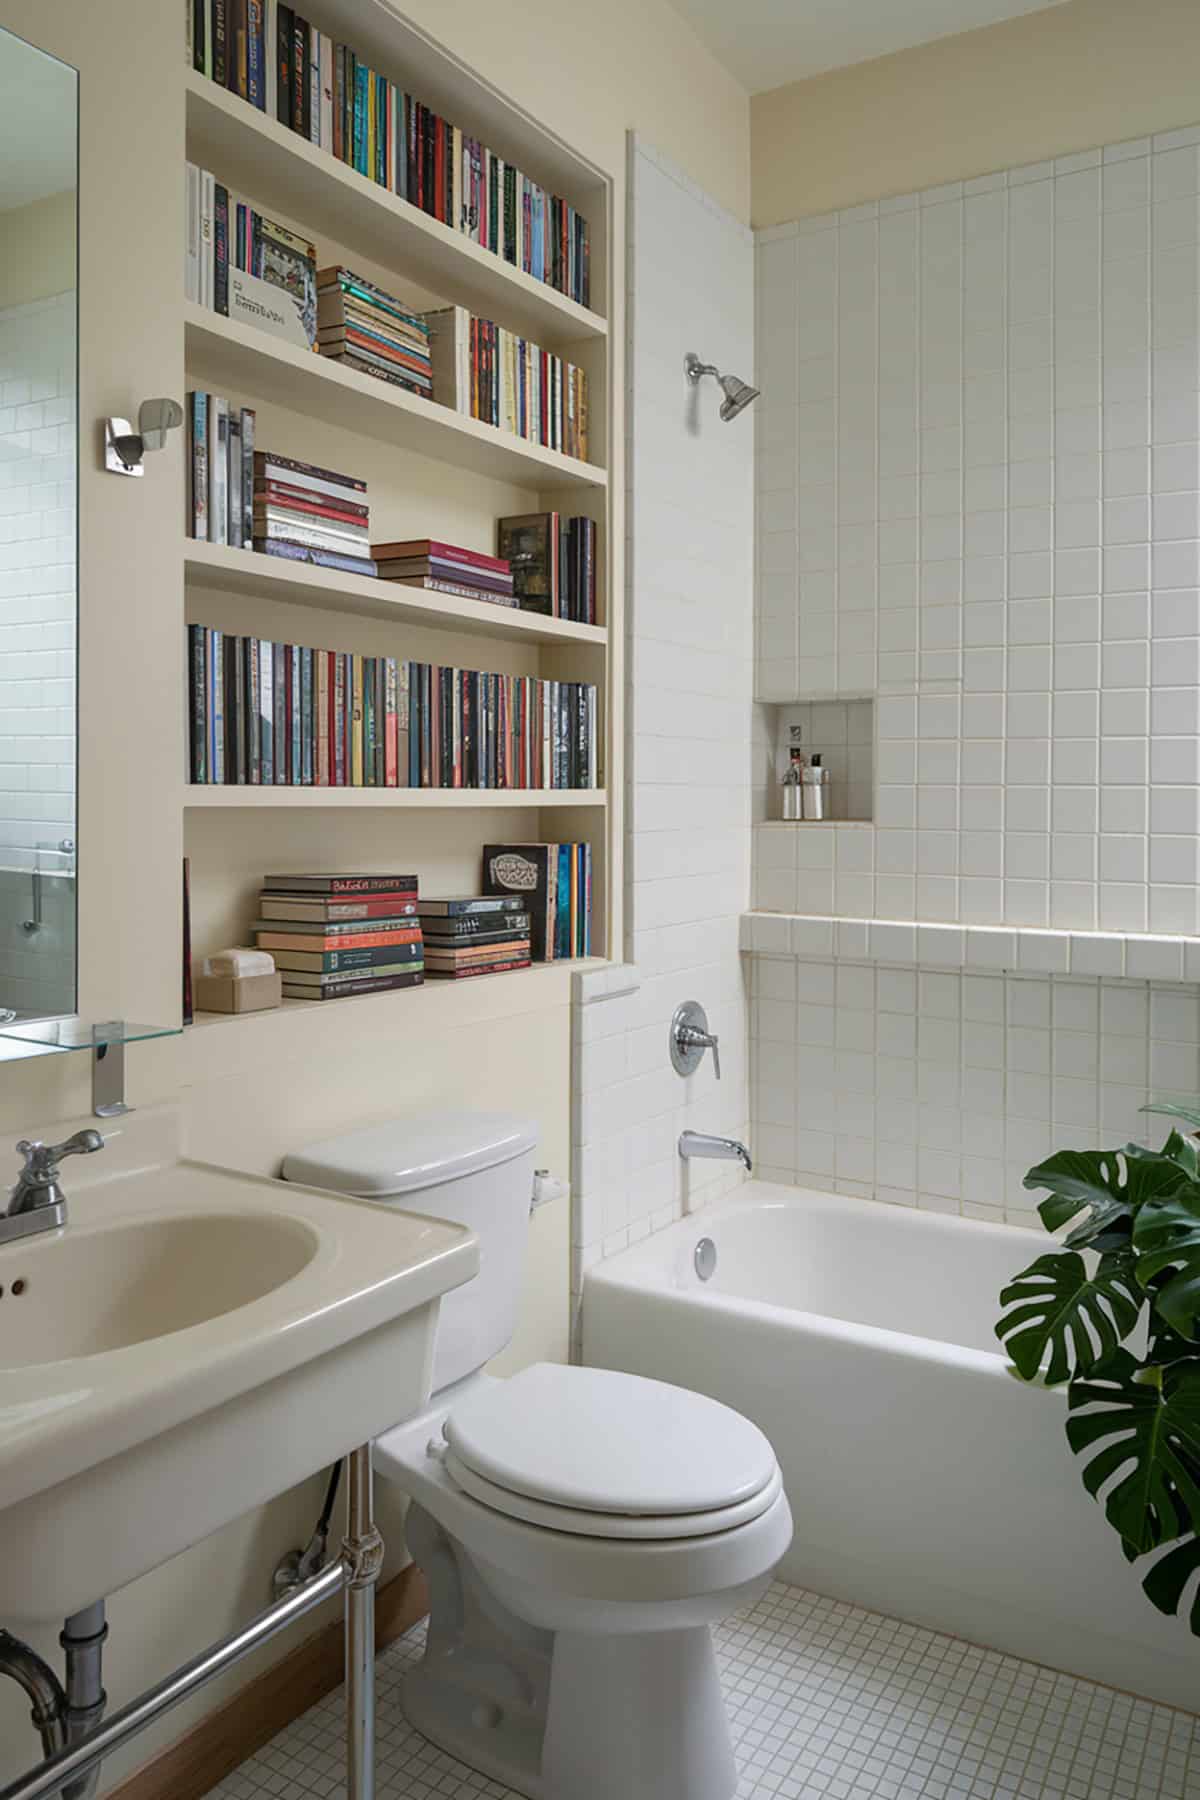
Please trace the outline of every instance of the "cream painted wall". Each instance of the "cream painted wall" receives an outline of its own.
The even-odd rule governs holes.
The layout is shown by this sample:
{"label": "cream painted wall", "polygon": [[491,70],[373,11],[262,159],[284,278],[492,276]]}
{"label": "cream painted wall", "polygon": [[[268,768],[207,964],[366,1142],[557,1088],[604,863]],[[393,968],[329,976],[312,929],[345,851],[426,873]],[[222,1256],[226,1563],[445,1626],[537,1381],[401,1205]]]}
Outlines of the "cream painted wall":
{"label": "cream painted wall", "polygon": [[[129,414],[147,394],[182,394],[185,380],[179,319],[183,133],[181,6],[150,0],[81,10],[74,0],[0,0],[0,23],[81,68],[81,565],[80,1008],[87,1016],[178,1017],[179,870],[182,851],[182,597],[179,547],[182,446],[177,437],[138,482],[113,480],[100,470],[95,423],[107,413]],[[128,1053],[130,1095],[141,1108],[156,1100],[179,1103],[190,1152],[266,1169],[289,1142],[425,1099],[463,1100],[464,1071],[480,1104],[532,1107],[543,1118],[546,1161],[562,1170],[568,1157],[569,976],[556,970],[530,977],[528,1014],[489,1019],[487,998],[439,994],[436,1015],[414,1006],[417,1034],[402,1044],[369,1000],[346,1011],[315,1059],[303,1030],[280,1015],[245,1035],[217,1025]],[[612,176],[616,187],[613,343],[621,392],[625,130],[639,127],[741,219],[749,212],[749,104],[663,0],[624,0],[599,12],[583,0],[436,6],[423,0],[408,13]],[[228,1529],[115,1597],[105,1677],[115,1705],[260,1607],[274,1560],[311,1527],[320,1484],[314,1482]],[[535,1221],[521,1325],[501,1367],[566,1351],[567,1206],[545,1208]],[[0,1085],[0,1135],[38,1131],[89,1109],[83,1058],[5,1066]],[[106,1788],[297,1640],[280,1640],[106,1767]],[[37,1752],[24,1703],[7,1683],[0,1693],[0,1771],[20,1770]],[[108,129],[114,115],[139,118],[139,132],[122,137]],[[54,1632],[43,1632],[37,1647],[55,1656]]]}
{"label": "cream painted wall", "polygon": [[762,93],[751,101],[753,221],[766,226],[867,201],[1193,123],[1200,72],[1200,9],[1193,0],[1073,0],[1035,14]]}

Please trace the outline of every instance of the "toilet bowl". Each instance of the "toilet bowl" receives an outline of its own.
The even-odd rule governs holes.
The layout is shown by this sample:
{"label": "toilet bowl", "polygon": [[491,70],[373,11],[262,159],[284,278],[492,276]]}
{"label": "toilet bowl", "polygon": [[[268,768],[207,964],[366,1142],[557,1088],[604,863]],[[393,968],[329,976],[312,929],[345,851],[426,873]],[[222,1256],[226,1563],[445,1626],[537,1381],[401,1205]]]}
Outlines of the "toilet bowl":
{"label": "toilet bowl", "polygon": [[457,1114],[390,1124],[312,1147],[285,1162],[286,1176],[465,1222],[481,1237],[481,1274],[443,1302],[428,1411],[376,1441],[376,1469],[411,1498],[406,1527],[409,1549],[429,1581],[431,1606],[424,1659],[403,1680],[401,1703],[416,1729],[475,1769],[536,1800],[732,1800],[737,1776],[711,1640],[712,1623],[754,1602],[791,1540],[792,1523],[774,1453],[760,1430],[726,1406],[687,1390],[610,1370],[538,1363],[507,1379],[489,1377],[481,1366],[510,1336],[528,1218],[535,1132],[504,1116]]}

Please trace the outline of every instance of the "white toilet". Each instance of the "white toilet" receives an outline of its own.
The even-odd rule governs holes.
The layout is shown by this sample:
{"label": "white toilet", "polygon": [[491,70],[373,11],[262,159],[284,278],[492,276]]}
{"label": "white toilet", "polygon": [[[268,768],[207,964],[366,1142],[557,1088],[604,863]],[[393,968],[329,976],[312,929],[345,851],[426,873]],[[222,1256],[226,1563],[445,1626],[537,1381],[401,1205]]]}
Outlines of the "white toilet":
{"label": "white toilet", "polygon": [[466,1224],[481,1241],[481,1273],[442,1301],[428,1411],[376,1441],[376,1469],[410,1495],[408,1546],[430,1582],[431,1610],[424,1661],[403,1680],[403,1708],[419,1731],[473,1768],[536,1800],[732,1800],[737,1778],[710,1636],[711,1623],[755,1601],[791,1539],[792,1523],[773,1451],[760,1430],[731,1409],[687,1390],[613,1371],[539,1363],[504,1381],[485,1375],[482,1368],[511,1338],[521,1286],[537,1137],[534,1125],[502,1114],[448,1112],[398,1120],[314,1144],[285,1160],[284,1177]]}

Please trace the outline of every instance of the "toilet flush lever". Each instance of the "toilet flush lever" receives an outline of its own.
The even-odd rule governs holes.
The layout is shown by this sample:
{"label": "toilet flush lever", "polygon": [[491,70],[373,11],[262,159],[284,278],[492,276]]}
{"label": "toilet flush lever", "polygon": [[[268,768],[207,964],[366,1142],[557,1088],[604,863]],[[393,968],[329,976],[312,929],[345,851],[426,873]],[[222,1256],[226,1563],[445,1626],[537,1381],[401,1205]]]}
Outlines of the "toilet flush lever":
{"label": "toilet flush lever", "polygon": [[699,1068],[706,1050],[712,1051],[715,1078],[721,1079],[718,1035],[709,1031],[705,1010],[698,1001],[686,1001],[677,1008],[671,1021],[669,1047],[672,1066],[681,1076],[691,1075]]}

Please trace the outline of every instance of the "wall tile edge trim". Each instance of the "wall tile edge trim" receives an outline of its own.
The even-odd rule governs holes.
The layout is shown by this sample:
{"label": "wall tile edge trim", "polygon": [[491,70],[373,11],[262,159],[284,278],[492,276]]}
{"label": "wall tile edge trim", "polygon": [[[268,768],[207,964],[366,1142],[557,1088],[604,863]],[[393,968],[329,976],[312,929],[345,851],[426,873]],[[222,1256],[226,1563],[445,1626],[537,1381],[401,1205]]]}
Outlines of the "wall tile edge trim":
{"label": "wall tile edge trim", "polygon": [[868,961],[903,966],[963,968],[996,972],[1050,974],[1200,983],[1200,938],[1159,935],[1055,931],[1012,927],[997,927],[749,912],[740,915],[740,949],[749,954],[820,960]]}

